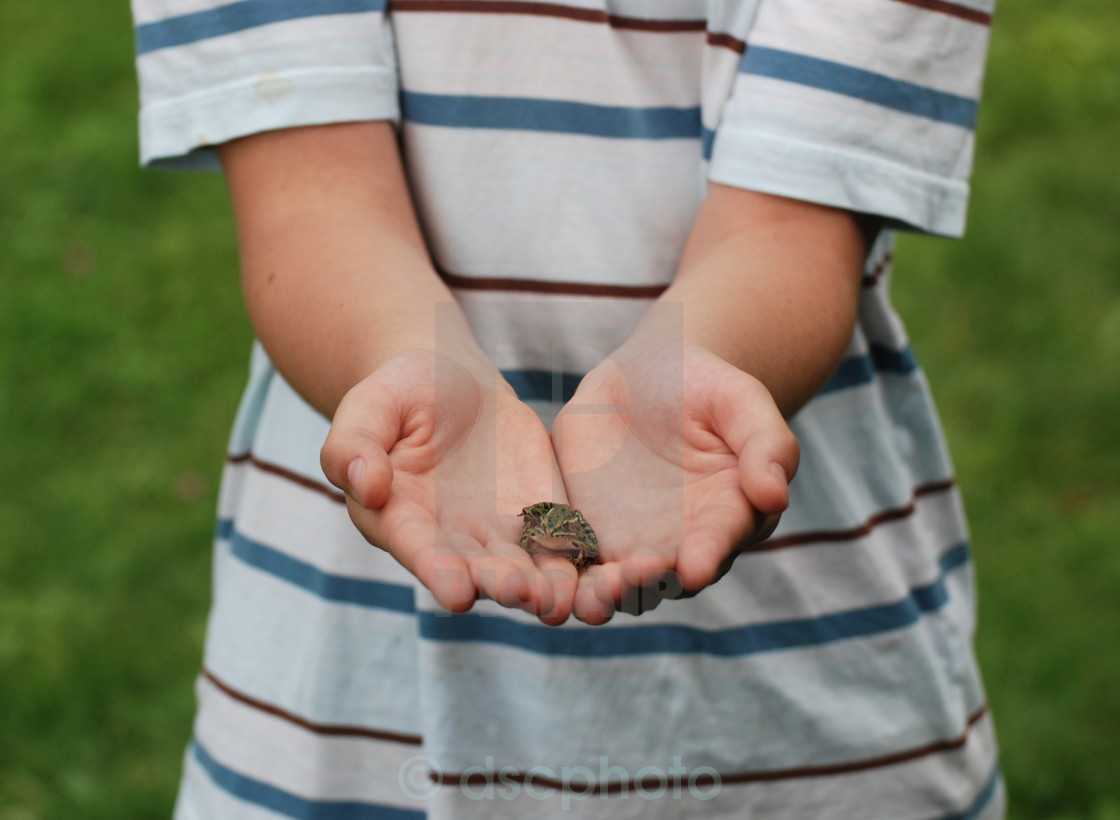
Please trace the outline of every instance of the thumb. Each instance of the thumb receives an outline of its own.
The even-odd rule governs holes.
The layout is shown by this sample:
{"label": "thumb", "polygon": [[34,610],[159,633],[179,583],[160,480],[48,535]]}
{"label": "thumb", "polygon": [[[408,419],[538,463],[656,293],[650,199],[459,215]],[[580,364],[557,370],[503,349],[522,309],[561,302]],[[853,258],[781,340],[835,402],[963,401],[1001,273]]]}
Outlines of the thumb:
{"label": "thumb", "polygon": [[398,439],[401,427],[401,412],[387,389],[362,383],[350,391],[343,399],[335,413],[329,433],[320,451],[321,467],[328,480],[366,509],[380,509],[388,499],[394,474],[388,455]]}
{"label": "thumb", "polygon": [[798,442],[766,388],[752,377],[743,374],[744,379],[733,388],[721,391],[715,410],[717,432],[738,457],[739,485],[752,507],[766,515],[780,514],[789,504],[789,483],[797,469],[800,451]]}
{"label": "thumb", "polygon": [[[739,456],[739,476],[741,489],[754,509],[767,516],[779,514],[785,510],[789,503],[789,482],[796,467],[796,454],[791,458],[785,443],[779,440],[765,441],[760,435],[749,440],[745,452]],[[794,452],[796,452],[796,441],[794,440]]]}

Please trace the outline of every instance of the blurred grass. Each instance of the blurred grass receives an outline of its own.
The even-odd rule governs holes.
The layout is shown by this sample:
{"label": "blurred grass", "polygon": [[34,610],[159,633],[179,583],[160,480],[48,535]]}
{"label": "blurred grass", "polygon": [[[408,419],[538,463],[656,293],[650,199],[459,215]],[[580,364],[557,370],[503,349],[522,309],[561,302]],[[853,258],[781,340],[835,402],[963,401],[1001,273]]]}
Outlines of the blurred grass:
{"label": "blurred grass", "polygon": [[0,382],[0,808],[1,820],[64,818],[138,818],[169,816],[193,709],[192,682],[198,668],[209,590],[209,541],[213,531],[217,473],[247,361],[249,333],[239,301],[234,240],[222,183],[217,177],[163,175],[138,171],[131,31],[127,5],[66,2],[46,14],[34,4],[0,3]]}
{"label": "blurred grass", "polygon": [[902,245],[894,292],[936,393],[970,515],[980,589],[979,651],[1001,744],[1013,818],[1120,818],[1120,552],[1116,548],[1120,533],[1120,6],[1112,0],[1079,0],[1045,7],[1003,0],[997,14],[979,133],[979,148],[967,239],[958,243],[908,237]]}
{"label": "blurred grass", "polygon": [[[198,667],[209,590],[209,547],[220,459],[245,371],[249,337],[238,294],[235,244],[223,185],[217,177],[138,171],[130,23],[124,6],[63,1],[48,19],[35,4],[0,4],[0,431],[0,820],[168,817],[193,709],[191,684]],[[1120,7],[1112,0],[1073,0],[1049,6],[1001,0],[986,88],[969,235],[963,243],[906,237],[893,290],[939,400],[971,518],[981,589],[980,652],[1001,741],[1014,818],[1120,820],[1120,603],[1120,278]]]}

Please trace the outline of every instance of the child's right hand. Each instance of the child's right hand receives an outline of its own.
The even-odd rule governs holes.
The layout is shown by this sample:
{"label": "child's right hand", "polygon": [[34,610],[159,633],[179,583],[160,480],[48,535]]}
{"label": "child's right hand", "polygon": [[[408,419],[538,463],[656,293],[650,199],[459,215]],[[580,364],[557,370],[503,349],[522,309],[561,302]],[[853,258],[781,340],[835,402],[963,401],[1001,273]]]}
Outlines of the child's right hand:
{"label": "child's right hand", "polygon": [[461,363],[432,351],[413,350],[391,358],[347,393],[334,414],[331,430],[320,454],[325,476],[347,494],[347,506],[353,522],[370,543],[386,550],[430,589],[439,603],[451,611],[467,611],[480,594],[506,606],[527,609],[553,624],[568,618],[576,579],[568,561],[559,557],[535,561],[518,546],[522,507],[543,500],[566,501],[548,432],[530,408],[521,402],[492,366],[471,362]]}

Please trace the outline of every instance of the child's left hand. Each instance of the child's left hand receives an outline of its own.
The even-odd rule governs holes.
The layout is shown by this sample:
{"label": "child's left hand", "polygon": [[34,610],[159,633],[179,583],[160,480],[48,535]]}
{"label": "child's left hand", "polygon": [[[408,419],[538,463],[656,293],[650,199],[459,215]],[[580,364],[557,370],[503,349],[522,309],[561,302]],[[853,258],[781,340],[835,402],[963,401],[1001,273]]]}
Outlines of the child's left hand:
{"label": "child's left hand", "polygon": [[553,425],[553,442],[571,504],[584,513],[598,534],[601,562],[582,574],[574,603],[575,616],[594,624],[607,621],[630,590],[660,582],[676,593],[693,593],[718,580],[744,546],[766,537],[788,502],[788,482],[798,465],[798,444],[766,388],[760,382],[697,345],[677,340],[634,351],[621,350],[589,374]]}

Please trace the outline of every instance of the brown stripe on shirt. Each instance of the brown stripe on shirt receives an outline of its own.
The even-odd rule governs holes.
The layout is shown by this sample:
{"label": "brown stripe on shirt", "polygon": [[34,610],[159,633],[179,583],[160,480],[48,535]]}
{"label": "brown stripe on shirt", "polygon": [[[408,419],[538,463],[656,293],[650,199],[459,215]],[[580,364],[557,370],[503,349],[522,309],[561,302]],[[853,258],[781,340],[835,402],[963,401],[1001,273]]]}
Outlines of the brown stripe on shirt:
{"label": "brown stripe on shirt", "polygon": [[777,538],[773,538],[748,548],[747,553],[780,549],[789,547],[820,543],[851,541],[869,535],[874,528],[882,524],[907,518],[916,512],[916,500],[923,495],[947,491],[955,485],[953,478],[917,486],[913,491],[911,502],[901,507],[883,510],[867,519],[863,524],[853,528],[841,530],[823,530],[794,533]]}
{"label": "brown stripe on shirt", "polygon": [[878,284],[882,277],[890,267],[892,263],[892,256],[888,254],[876,264],[874,268],[863,276],[861,283],[864,288],[871,288]]}
{"label": "brown stripe on shirt", "polygon": [[[604,11],[540,2],[496,2],[492,0],[391,0],[389,7],[390,12],[401,12],[514,14],[551,17],[607,25],[613,28],[666,33],[706,32],[707,21],[702,19],[663,19],[641,18],[610,14]],[[710,46],[726,48],[741,54],[746,48],[745,42],[725,33],[709,33],[706,41]]]}
{"label": "brown stripe on shirt", "polygon": [[281,466],[261,460],[249,453],[232,454],[227,457],[228,462],[235,464],[248,463],[260,471],[271,474],[292,482],[306,489],[325,495],[333,501],[340,503],[345,502],[345,494],[331,486],[302,475]]}
{"label": "brown stripe on shirt", "polygon": [[927,10],[944,14],[983,25],[991,25],[992,15],[987,12],[943,0],[894,0]]}
{"label": "brown stripe on shirt", "polygon": [[462,290],[539,293],[572,296],[607,297],[629,299],[652,299],[661,295],[666,289],[667,285],[626,285],[568,282],[492,277],[477,277],[460,275],[441,270],[439,275],[451,287]]}
{"label": "brown stripe on shirt", "polygon": [[746,42],[726,33],[719,33],[709,32],[707,36],[707,43],[714,47],[720,47],[727,48],[735,52],[740,54],[744,53],[746,49]]}
{"label": "brown stripe on shirt", "polygon": [[316,723],[305,718],[266,702],[252,697],[235,689],[208,670],[204,669],[201,674],[209,683],[229,697],[246,706],[273,716],[319,735],[357,737],[410,745],[421,745],[422,737],[418,735],[406,734],[354,725]]}
{"label": "brown stripe on shirt", "polygon": [[[916,512],[916,499],[925,495],[950,490],[956,483],[950,478],[914,487],[911,502],[901,507],[883,510],[870,517],[862,524],[853,528],[838,530],[822,530],[793,533],[777,538],[773,538],[748,548],[747,553],[775,550],[817,543],[830,543],[856,540],[870,534],[873,529],[882,524],[907,518]],[[306,489],[325,495],[332,500],[340,503],[345,500],[345,495],[331,486],[319,482],[280,466],[260,460],[250,453],[228,455],[227,460],[235,464],[247,463],[257,469],[290,481]]]}
{"label": "brown stripe on shirt", "polygon": [[[698,776],[695,785],[703,789],[718,783],[723,786],[840,775],[888,767],[912,761],[935,754],[960,749],[967,744],[972,729],[987,713],[987,706],[983,705],[968,717],[964,730],[959,736],[933,742],[882,756],[839,762],[833,764],[733,773],[719,773],[715,776]],[[664,787],[664,773],[646,778],[633,778],[627,781],[613,780],[594,783],[593,790],[583,790],[586,784],[580,783],[581,795],[628,793],[632,790],[654,791]],[[502,776],[512,781],[525,783],[531,775],[534,785],[561,791],[572,787],[570,783],[528,772],[511,773],[503,769]],[[492,782],[497,773],[473,772],[469,775],[445,772],[440,775],[440,784],[459,786],[471,785],[472,781]]]}
{"label": "brown stripe on shirt", "polygon": [[675,33],[705,31],[707,21],[700,19],[662,19],[640,18],[610,14],[603,11],[542,2],[495,2],[491,0],[390,0],[390,12],[434,12],[512,14],[554,17],[609,25],[616,28]]}

